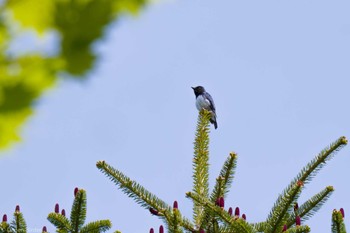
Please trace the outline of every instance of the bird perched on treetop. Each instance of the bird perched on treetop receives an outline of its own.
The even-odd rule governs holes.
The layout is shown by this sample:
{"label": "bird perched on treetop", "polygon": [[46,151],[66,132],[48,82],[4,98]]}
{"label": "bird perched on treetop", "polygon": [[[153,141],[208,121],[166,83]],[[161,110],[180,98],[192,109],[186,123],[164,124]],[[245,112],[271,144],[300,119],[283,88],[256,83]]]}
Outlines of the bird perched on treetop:
{"label": "bird perched on treetop", "polygon": [[205,109],[211,112],[211,117],[210,122],[213,123],[216,130],[218,126],[217,125],[216,116],[215,105],[213,99],[209,93],[205,91],[204,87],[200,86],[196,86],[198,87],[192,87],[192,88],[194,91],[196,98],[196,106],[199,112],[200,111],[203,109]]}

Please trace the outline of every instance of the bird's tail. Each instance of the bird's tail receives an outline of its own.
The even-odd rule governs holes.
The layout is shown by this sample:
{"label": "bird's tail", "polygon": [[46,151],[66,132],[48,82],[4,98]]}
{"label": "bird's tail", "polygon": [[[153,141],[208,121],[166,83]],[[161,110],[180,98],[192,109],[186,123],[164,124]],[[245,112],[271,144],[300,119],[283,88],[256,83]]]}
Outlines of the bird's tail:
{"label": "bird's tail", "polygon": [[211,123],[214,124],[214,128],[217,129],[218,125],[215,117],[212,117],[210,120]]}

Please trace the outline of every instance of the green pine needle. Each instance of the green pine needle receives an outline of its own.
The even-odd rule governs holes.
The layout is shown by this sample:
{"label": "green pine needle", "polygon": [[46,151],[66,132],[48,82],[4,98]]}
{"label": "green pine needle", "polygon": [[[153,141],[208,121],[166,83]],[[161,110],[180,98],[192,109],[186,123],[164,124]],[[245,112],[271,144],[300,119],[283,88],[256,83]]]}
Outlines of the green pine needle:
{"label": "green pine needle", "polygon": [[169,232],[176,233],[180,233],[184,232],[182,230],[181,224],[182,226],[182,219],[180,211],[177,209],[173,209],[173,211],[172,216],[170,220],[171,220],[168,225],[169,231]]}
{"label": "green pine needle", "polygon": [[[226,197],[234,177],[234,173],[237,165],[237,154],[233,152],[231,152],[229,156],[225,162],[220,172],[219,176],[216,180],[216,183],[212,192],[210,199],[214,204],[218,198],[222,197]],[[210,209],[206,208],[205,207],[205,212],[204,217],[201,223],[201,227],[206,229],[207,228],[212,228],[216,223],[215,219],[215,215],[211,215],[211,213]]]}
{"label": "green pine needle", "polygon": [[101,220],[97,221],[91,222],[87,224],[80,229],[79,233],[99,233],[104,232],[110,229],[112,226],[111,222],[108,220]]}
{"label": "green pine needle", "polygon": [[79,189],[77,193],[73,202],[70,218],[71,222],[72,229],[74,233],[78,233],[81,227],[84,225],[86,217],[86,204],[87,200],[86,198],[86,194],[85,190],[81,189]]}
{"label": "green pine needle", "polygon": [[17,233],[25,233],[27,232],[27,228],[26,223],[25,221],[22,213],[18,211],[15,211],[14,216],[14,220],[10,223],[12,232]]}
{"label": "green pine needle", "polygon": [[6,222],[1,222],[0,225],[0,233],[11,233],[11,229],[10,224],[9,224]]}
{"label": "green pine needle", "polygon": [[226,230],[224,231],[225,233],[227,229],[228,230],[232,230],[229,232],[250,233],[255,232],[255,231],[252,225],[247,223],[245,220],[233,217],[228,214],[228,212],[218,206],[214,205],[210,200],[199,195],[195,193],[190,192],[186,193],[186,197],[187,197],[191,199],[196,203],[201,206],[208,208],[214,213],[215,213],[218,219],[225,223],[225,227],[221,228]]}
{"label": "green pine needle", "polygon": [[225,162],[222,169],[221,168],[220,174],[215,185],[212,193],[210,198],[212,202],[214,202],[220,197],[226,197],[233,180],[235,171],[237,164],[237,154],[233,152],[231,152],[229,156]]}
{"label": "green pine needle", "polygon": [[78,190],[75,194],[75,196],[72,207],[70,220],[65,216],[61,214],[57,213],[50,213],[47,218],[56,228],[56,232],[61,233],[100,233],[104,232],[108,230],[112,227],[110,220],[101,220],[88,223],[85,226],[84,223],[86,218],[87,208],[87,204],[86,191],[82,189],[78,189]]}
{"label": "green pine needle", "polygon": [[[307,201],[301,205],[297,211],[297,215],[301,218],[302,222],[304,222],[311,218],[323,205],[329,198],[334,191],[334,189],[332,186],[328,186],[323,190],[312,197]],[[289,227],[295,224],[295,213],[291,213],[291,215],[288,221],[287,222],[287,227]]]}
{"label": "green pine needle", "polygon": [[[159,212],[158,218],[159,217],[166,221],[166,224],[171,224],[172,220],[171,221],[172,213],[172,208],[162,200],[147,190],[142,186],[111,166],[104,161],[99,161],[96,165],[98,169],[102,172],[122,190],[126,194],[130,197],[134,199],[140,205],[148,210],[152,208]],[[182,227],[190,231],[194,231],[194,227],[192,223],[187,219],[183,217],[180,222]]]}
{"label": "green pine needle", "polygon": [[49,222],[50,222],[61,232],[71,232],[72,230],[72,228],[70,222],[68,218],[58,213],[50,213],[47,218]]}
{"label": "green pine needle", "polygon": [[255,228],[257,232],[264,232],[267,226],[267,223],[265,222],[258,222],[260,223],[256,223],[252,224],[254,228]]}
{"label": "green pine needle", "polygon": [[[345,137],[341,137],[333,143],[328,147],[323,150],[312,160],[308,163],[294,179],[278,198],[271,211],[267,220],[267,221],[271,227],[269,232],[275,232],[276,228],[274,227],[281,227],[281,220],[286,217],[284,214],[288,213],[288,211],[292,206],[285,206],[286,194],[289,194],[297,182],[301,182],[305,184],[309,183],[312,179],[317,173],[317,172],[323,168],[327,161],[329,161],[335,154],[338,151],[347,144],[347,140]],[[297,202],[296,201],[299,195],[295,195],[292,200],[288,196],[288,202],[291,201]],[[279,220],[275,222],[277,215]],[[284,216],[279,216],[282,212]],[[279,211],[284,208],[284,211]]]}
{"label": "green pine needle", "polygon": [[290,190],[285,191],[281,197],[275,204],[272,210],[269,215],[269,217],[267,221],[266,220],[267,224],[265,231],[265,233],[270,233],[281,232],[286,221],[289,217],[289,212],[292,207],[292,205],[299,196],[301,192],[303,185],[302,181],[298,181]]}
{"label": "green pine needle", "polygon": [[311,231],[310,227],[306,225],[301,225],[303,226],[297,226],[293,228],[291,228],[284,232],[287,233],[307,233]]}
{"label": "green pine needle", "polygon": [[158,211],[162,212],[166,210],[170,213],[171,209],[170,206],[163,201],[147,190],[142,186],[136,182],[132,180],[121,172],[115,169],[104,161],[99,161],[96,166],[127,195],[135,200],[140,205],[148,210],[150,207]]}
{"label": "green pine needle", "polygon": [[332,233],[346,233],[346,230],[344,222],[343,217],[340,211],[334,210],[333,209],[332,218]]}
{"label": "green pine needle", "polygon": [[[203,109],[199,113],[197,125],[196,135],[194,145],[193,174],[193,192],[205,198],[208,198],[209,188],[209,131],[210,131],[209,127],[211,115],[209,111]],[[204,207],[195,202],[194,201],[193,210],[193,217],[195,225],[201,225],[204,215]]]}
{"label": "green pine needle", "polygon": [[309,183],[312,179],[317,173],[317,172],[323,168],[327,161],[328,161],[333,158],[335,154],[347,144],[347,140],[345,137],[341,137],[329,146],[324,149],[312,160],[303,168],[301,172],[294,180],[299,180],[303,182],[305,184]]}

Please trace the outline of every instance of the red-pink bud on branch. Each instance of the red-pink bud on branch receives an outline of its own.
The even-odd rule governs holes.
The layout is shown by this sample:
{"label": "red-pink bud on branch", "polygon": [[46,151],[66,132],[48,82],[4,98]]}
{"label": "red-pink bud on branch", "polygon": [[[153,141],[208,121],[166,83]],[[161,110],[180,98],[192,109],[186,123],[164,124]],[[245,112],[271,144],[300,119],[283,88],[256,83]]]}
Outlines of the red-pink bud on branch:
{"label": "red-pink bud on branch", "polygon": [[57,202],[55,205],[55,213],[59,213],[59,204]]}

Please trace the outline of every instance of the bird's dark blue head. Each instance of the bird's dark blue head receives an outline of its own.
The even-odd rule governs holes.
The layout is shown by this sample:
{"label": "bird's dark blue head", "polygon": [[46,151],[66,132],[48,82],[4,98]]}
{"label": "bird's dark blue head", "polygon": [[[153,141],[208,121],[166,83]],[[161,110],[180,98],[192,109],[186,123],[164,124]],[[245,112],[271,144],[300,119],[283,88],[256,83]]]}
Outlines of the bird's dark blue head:
{"label": "bird's dark blue head", "polygon": [[205,92],[205,91],[204,87],[200,86],[196,86],[198,87],[191,87],[194,91],[196,97],[197,97]]}

